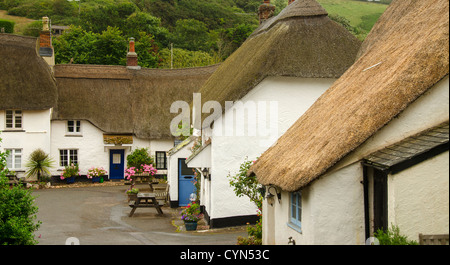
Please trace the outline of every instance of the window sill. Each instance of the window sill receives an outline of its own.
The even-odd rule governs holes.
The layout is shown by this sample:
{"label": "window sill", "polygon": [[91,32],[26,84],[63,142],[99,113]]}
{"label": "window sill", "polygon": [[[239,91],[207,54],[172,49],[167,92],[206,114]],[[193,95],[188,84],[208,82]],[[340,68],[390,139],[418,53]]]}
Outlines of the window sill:
{"label": "window sill", "polygon": [[83,135],[81,134],[65,134],[65,137],[83,137]]}
{"label": "window sill", "polygon": [[289,223],[288,221],[287,226],[299,233],[302,234],[302,230],[300,226],[297,225],[290,222]]}
{"label": "window sill", "polygon": [[0,132],[25,132],[25,130],[21,129],[6,129],[2,131]]}

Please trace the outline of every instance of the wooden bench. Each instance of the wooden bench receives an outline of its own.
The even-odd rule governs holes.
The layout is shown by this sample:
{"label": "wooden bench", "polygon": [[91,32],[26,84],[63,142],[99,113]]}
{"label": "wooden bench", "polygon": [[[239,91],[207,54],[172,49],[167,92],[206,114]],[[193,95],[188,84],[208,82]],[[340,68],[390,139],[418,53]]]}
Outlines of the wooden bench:
{"label": "wooden bench", "polygon": [[135,201],[130,203],[129,205],[132,209],[128,217],[132,217],[134,213],[137,208],[147,208],[149,207],[156,208],[157,212],[162,215],[163,213],[161,207],[156,199],[156,197],[155,193],[138,193]]}
{"label": "wooden bench", "polygon": [[421,233],[420,233],[419,236],[419,244],[422,245],[449,245],[449,234],[445,234],[425,235]]}
{"label": "wooden bench", "polygon": [[158,189],[158,188],[153,186],[152,183],[149,183],[150,189],[154,194],[155,192],[155,196],[158,202],[160,202],[161,205],[165,205],[169,200],[169,184],[166,184],[166,185],[165,189]]}

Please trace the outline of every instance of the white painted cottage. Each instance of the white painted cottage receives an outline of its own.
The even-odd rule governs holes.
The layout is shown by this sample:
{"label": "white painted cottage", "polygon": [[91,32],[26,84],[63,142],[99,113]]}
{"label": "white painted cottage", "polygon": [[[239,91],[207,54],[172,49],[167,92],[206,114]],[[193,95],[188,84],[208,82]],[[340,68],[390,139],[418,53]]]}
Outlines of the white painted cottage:
{"label": "white painted cottage", "polygon": [[[218,68],[199,91],[201,100],[193,102],[194,116],[194,128],[201,130],[203,147],[188,159],[188,166],[201,170],[208,169],[210,174],[202,178],[202,191],[204,195],[201,199],[206,218],[212,228],[243,224],[258,220],[256,206],[246,197],[237,197],[229,183],[228,175],[237,173],[241,164],[245,159],[254,160],[275,142],[333,83],[339,77],[354,63],[360,42],[343,27],[329,19],[325,10],[314,0],[293,2],[277,16],[268,19]],[[203,112],[201,121],[197,113],[197,109]]]}
{"label": "white painted cottage", "polygon": [[10,150],[10,155],[7,161],[8,168],[17,172],[20,177],[25,173],[24,165],[26,159],[35,149],[40,148],[49,154],[51,138],[51,120],[52,110],[57,100],[57,88],[50,69],[45,61],[36,52],[36,38],[20,36],[9,34],[0,34],[0,137],[2,141],[0,145],[1,151]]}
{"label": "white painted cottage", "polygon": [[259,182],[267,188],[263,208],[263,244],[269,244],[332,244],[363,244],[379,228],[387,228],[394,224],[411,240],[419,241],[419,234],[449,234],[449,23],[449,2],[445,0],[432,0],[412,1],[394,1],[380,18],[363,44],[359,58],[351,68],[325,92],[251,168],[249,174],[256,175]]}

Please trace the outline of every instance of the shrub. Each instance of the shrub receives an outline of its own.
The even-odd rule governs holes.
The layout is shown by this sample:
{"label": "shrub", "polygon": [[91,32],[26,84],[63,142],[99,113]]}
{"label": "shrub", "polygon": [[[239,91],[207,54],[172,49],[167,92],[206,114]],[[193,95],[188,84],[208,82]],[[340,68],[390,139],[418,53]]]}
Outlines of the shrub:
{"label": "shrub", "polygon": [[127,167],[129,168],[133,167],[138,171],[142,171],[144,170],[143,165],[153,165],[154,161],[153,157],[149,154],[147,149],[145,148],[140,148],[142,149],[137,149],[133,151],[130,155],[127,156]]}
{"label": "shrub", "polygon": [[418,245],[417,241],[410,240],[405,236],[400,234],[400,230],[398,226],[391,225],[391,228],[390,228],[386,231],[379,229],[377,231],[374,235],[379,241],[381,246],[382,245]]}
{"label": "shrub", "polygon": [[[14,33],[14,28],[15,22],[7,20],[1,19],[0,20],[0,30],[3,29],[4,29],[4,33]],[[2,32],[1,30],[0,32]]]}
{"label": "shrub", "polygon": [[1,152],[0,153],[0,233],[0,245],[33,245],[38,243],[34,237],[34,232],[40,227],[41,221],[35,222],[38,207],[34,205],[34,198],[31,194],[31,190],[27,190],[20,186],[9,187],[8,180],[6,176],[8,172],[6,168],[6,154]]}

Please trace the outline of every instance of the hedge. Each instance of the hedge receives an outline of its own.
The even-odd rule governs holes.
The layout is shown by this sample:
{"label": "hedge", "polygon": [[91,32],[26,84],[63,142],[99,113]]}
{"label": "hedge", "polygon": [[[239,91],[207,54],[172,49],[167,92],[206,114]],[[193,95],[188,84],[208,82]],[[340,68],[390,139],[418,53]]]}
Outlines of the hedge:
{"label": "hedge", "polygon": [[15,22],[7,20],[1,19],[0,20],[0,32],[3,32],[2,28],[4,28],[4,33],[14,33],[14,28]]}

